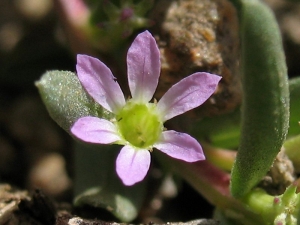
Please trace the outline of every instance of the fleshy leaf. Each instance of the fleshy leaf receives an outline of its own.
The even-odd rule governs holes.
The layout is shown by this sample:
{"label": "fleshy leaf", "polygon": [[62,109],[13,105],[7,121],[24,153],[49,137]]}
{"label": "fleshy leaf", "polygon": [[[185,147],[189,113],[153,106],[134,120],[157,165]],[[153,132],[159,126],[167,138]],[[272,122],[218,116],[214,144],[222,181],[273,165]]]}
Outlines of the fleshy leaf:
{"label": "fleshy leaf", "polygon": [[71,72],[65,71],[49,71],[42,76],[40,80],[35,83],[38,88],[43,101],[46,106],[49,113],[53,120],[57,122],[59,126],[60,126],[68,132],[70,132],[70,128],[74,123],[78,119],[82,117],[89,116],[95,116],[103,118],[110,119],[112,115],[108,111],[104,109],[97,103],[85,92],[80,83],[76,74]]}
{"label": "fleshy leaf", "polygon": [[146,186],[146,180],[145,180],[133,186],[124,186],[115,171],[115,163],[118,153],[120,150],[120,146],[116,145],[108,145],[104,146],[100,145],[85,145],[81,143],[77,143],[75,147],[75,174],[76,178],[75,183],[75,193],[76,197],[74,201],[75,205],[78,206],[89,205],[95,207],[99,207],[109,211],[111,213],[117,218],[124,222],[129,222],[136,218],[140,208],[144,201]]}
{"label": "fleshy leaf", "polygon": [[287,77],[287,72],[280,33],[276,20],[272,12],[265,4],[258,0],[240,0],[239,10],[241,43],[242,49],[241,55],[242,71],[243,98],[242,113],[242,124],[241,137],[239,149],[235,163],[233,167],[231,179],[231,194],[236,197],[241,197],[251,190],[267,172],[271,166],[283,143],[288,129],[289,117],[289,95]]}

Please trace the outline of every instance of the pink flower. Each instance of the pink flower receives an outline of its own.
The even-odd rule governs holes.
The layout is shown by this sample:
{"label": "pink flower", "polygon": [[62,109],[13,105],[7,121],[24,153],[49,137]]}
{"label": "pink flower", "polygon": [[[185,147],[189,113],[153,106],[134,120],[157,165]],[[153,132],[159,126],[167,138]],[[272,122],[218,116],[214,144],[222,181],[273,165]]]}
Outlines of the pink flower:
{"label": "pink flower", "polygon": [[150,163],[150,153],[153,148],[157,149],[174,158],[189,162],[193,162],[205,159],[201,146],[196,140],[186,133],[181,133],[171,130],[165,131],[163,125],[164,122],[187,111],[197,107],[207,100],[214,92],[221,78],[220,76],[202,72],[195,73],[185,78],[170,88],[160,100],[159,102],[150,103],[158,84],[160,72],[160,54],[155,40],[149,32],[145,31],[137,36],[130,47],[127,55],[128,77],[129,85],[132,97],[130,100],[126,101],[120,87],[109,68],[99,60],[90,56],[82,55],[77,55],[77,71],[80,82],[88,93],[103,107],[115,115],[115,119],[111,121],[95,117],[84,117],[77,120],[71,129],[74,136],[83,141],[91,143],[104,144],[116,144],[125,145],[121,150],[116,161],[116,170],[118,175],[125,185],[132,185],[144,179],[149,169]]}

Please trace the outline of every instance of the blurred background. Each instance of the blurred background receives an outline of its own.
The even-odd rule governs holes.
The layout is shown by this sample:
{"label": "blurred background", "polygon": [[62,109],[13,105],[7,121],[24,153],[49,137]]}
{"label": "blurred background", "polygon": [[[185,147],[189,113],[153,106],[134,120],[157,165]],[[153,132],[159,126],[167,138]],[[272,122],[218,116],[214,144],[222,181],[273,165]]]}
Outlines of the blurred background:
{"label": "blurred background", "polygon": [[[75,71],[75,56],[68,47],[67,39],[54,7],[52,0],[0,0],[0,7],[0,183],[8,183],[21,189],[33,190],[38,187],[47,195],[57,201],[72,202],[73,154],[71,137],[57,125],[49,116],[40,98],[34,83],[45,72],[51,70],[64,70]],[[184,221],[204,217],[211,217],[212,207],[184,182],[175,199],[165,200],[163,205],[160,198],[152,199],[150,204],[144,204],[149,207],[155,211],[155,216],[163,221]],[[300,75],[300,4],[278,0],[266,0],[275,13],[282,31],[289,73],[290,77]],[[172,211],[172,215],[168,215],[167,210]]]}

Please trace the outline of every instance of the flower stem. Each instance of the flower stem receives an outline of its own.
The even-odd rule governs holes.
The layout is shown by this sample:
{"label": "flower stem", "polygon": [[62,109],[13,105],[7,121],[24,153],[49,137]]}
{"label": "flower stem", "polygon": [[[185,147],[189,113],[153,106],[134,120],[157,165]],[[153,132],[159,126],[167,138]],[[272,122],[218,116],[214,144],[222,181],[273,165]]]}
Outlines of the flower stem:
{"label": "flower stem", "polygon": [[262,218],[248,208],[241,202],[230,195],[229,189],[229,185],[230,175],[216,167],[207,161],[201,161],[193,163],[189,163],[178,160],[172,159],[163,154],[156,150],[154,155],[158,158],[159,162],[171,170],[175,173],[183,178],[200,193],[212,204],[219,208],[227,215],[234,219],[238,220],[243,224],[264,224]]}

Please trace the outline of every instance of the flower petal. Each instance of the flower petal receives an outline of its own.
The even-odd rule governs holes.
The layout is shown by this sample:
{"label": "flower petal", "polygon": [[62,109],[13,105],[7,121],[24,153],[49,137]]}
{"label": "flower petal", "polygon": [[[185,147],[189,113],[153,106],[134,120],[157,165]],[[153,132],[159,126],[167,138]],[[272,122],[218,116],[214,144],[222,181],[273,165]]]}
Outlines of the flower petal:
{"label": "flower petal", "polygon": [[149,31],[145,31],[136,37],[128,51],[127,57],[128,75],[128,80],[130,89],[133,99],[140,102],[149,102],[153,96],[157,86],[160,73],[160,54],[155,40]]}
{"label": "flower petal", "polygon": [[81,83],[85,89],[94,99],[97,102],[106,109],[112,112],[116,113],[119,109],[125,105],[125,99],[121,89],[115,78],[109,68],[103,63],[99,60],[95,58],[85,55],[77,55],[77,63],[76,67],[79,79]]}
{"label": "flower petal", "polygon": [[196,139],[185,133],[176,132],[176,131],[171,130],[169,131],[164,131],[161,136],[161,140],[154,145],[154,147],[168,155],[174,158],[183,160],[189,162],[196,162],[194,161],[204,160],[205,158],[201,145],[198,143]]}
{"label": "flower petal", "polygon": [[125,185],[130,186],[144,179],[149,169],[151,159],[150,158],[150,154],[148,150],[144,149],[135,149],[130,146],[124,146],[121,150],[117,158],[116,163],[116,170],[118,175],[121,179]]}
{"label": "flower petal", "polygon": [[171,87],[160,100],[157,105],[157,110],[161,113],[163,122],[170,119],[187,111],[197,107],[205,102],[215,91],[219,81],[220,81],[221,77],[216,75],[203,72],[197,72],[183,79]]}
{"label": "flower petal", "polygon": [[72,134],[79,139],[86,142],[100,144],[109,144],[121,140],[121,137],[118,135],[117,130],[114,124],[109,121],[95,117],[82,117],[75,122],[71,129]]}

